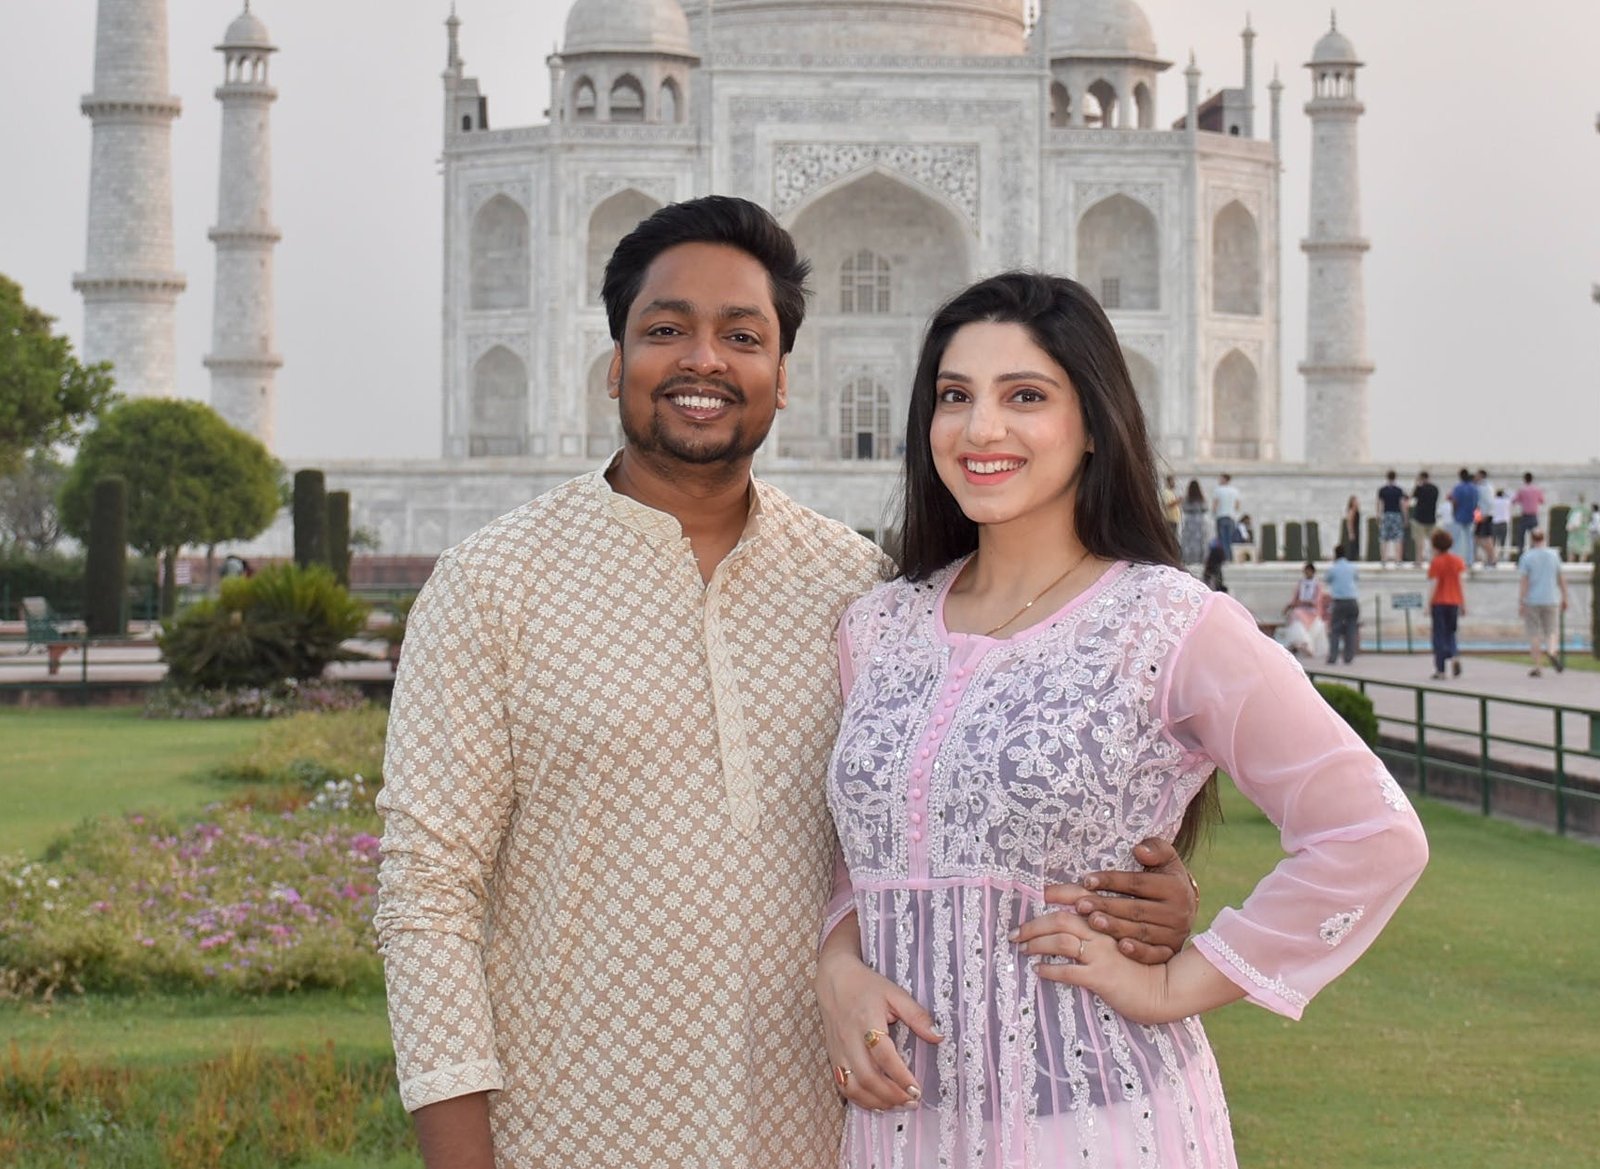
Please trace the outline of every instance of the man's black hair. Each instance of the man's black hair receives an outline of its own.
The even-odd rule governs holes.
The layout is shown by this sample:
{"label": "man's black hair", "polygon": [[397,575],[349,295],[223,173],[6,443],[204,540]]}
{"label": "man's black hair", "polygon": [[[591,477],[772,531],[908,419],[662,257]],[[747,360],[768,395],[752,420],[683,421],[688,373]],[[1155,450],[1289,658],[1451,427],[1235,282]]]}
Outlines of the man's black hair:
{"label": "man's black hair", "polygon": [[780,354],[788,354],[805,315],[806,279],[810,271],[809,262],[801,258],[790,235],[764,208],[745,199],[724,196],[709,196],[666,206],[642,221],[617,244],[606,266],[602,290],[611,339],[621,342],[628,313],[642,288],[647,270],[657,257],[670,248],[689,243],[722,244],[747,253],[766,269],[779,326]]}

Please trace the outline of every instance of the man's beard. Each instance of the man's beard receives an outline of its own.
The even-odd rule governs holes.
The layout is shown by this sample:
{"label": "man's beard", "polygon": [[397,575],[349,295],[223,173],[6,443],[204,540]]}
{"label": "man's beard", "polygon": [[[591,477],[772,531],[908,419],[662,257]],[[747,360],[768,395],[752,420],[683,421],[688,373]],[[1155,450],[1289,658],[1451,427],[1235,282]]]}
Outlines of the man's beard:
{"label": "man's beard", "polygon": [[[674,388],[709,385],[727,395],[737,407],[747,405],[747,397],[740,388],[725,380],[687,375],[675,375],[664,380],[652,391],[650,418],[643,430],[635,425],[627,409],[620,409],[621,428],[627,445],[641,454],[657,456],[696,466],[739,463],[750,459],[765,439],[767,430],[751,436],[737,421],[732,432],[722,438],[690,436],[670,431],[657,407]],[[621,373],[625,384],[626,368]]]}

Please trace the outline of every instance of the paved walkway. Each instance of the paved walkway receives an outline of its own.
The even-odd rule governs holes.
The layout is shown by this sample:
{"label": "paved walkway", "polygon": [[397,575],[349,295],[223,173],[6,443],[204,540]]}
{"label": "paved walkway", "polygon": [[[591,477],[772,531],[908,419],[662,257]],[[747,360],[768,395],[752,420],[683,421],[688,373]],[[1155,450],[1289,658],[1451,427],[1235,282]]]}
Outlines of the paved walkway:
{"label": "paved walkway", "polygon": [[[1307,665],[1316,676],[1365,681],[1378,715],[1416,721],[1416,687],[1423,687],[1428,743],[1478,756],[1480,711],[1486,704],[1489,733],[1544,746],[1529,746],[1490,742],[1490,757],[1500,762],[1553,770],[1556,719],[1553,711],[1524,703],[1544,703],[1563,706],[1562,741],[1567,750],[1600,749],[1600,709],[1600,673],[1569,669],[1559,675],[1546,668],[1540,678],[1529,677],[1528,666],[1470,656],[1464,659],[1462,676],[1432,681],[1432,657],[1422,654],[1362,654],[1349,665]],[[1600,759],[1566,756],[1567,774],[1600,780]],[[1386,737],[1415,743],[1412,725],[1384,722],[1381,730]],[[1431,729],[1438,726],[1461,728],[1469,733],[1453,733]]]}
{"label": "paved walkway", "polygon": [[[166,675],[166,668],[152,638],[146,645],[109,647],[89,645],[86,674],[83,654],[74,648],[63,655],[58,675],[49,675],[46,654],[40,649],[27,654],[23,641],[0,640],[0,686],[20,684],[73,684],[85,679],[97,683],[134,682],[158,682]],[[393,676],[388,663],[382,659],[369,662],[338,663],[329,667],[328,676],[343,680],[387,680]],[[385,648],[384,642],[350,642],[353,647],[381,656]]]}

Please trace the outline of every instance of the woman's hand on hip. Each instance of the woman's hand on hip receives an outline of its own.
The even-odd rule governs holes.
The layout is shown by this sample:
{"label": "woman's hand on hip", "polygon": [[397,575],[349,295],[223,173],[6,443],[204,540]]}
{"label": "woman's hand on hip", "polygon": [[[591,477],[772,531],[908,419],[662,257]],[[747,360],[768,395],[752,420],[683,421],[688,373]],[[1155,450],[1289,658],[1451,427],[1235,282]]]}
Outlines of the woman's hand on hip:
{"label": "woman's hand on hip", "polygon": [[836,1084],[844,1098],[866,1109],[883,1110],[917,1104],[922,1091],[888,1035],[890,1024],[904,1022],[916,1035],[930,1043],[942,1042],[929,1013],[905,990],[866,965],[860,958],[842,948],[826,948],[818,961],[815,989],[824,1025],[824,1037]]}

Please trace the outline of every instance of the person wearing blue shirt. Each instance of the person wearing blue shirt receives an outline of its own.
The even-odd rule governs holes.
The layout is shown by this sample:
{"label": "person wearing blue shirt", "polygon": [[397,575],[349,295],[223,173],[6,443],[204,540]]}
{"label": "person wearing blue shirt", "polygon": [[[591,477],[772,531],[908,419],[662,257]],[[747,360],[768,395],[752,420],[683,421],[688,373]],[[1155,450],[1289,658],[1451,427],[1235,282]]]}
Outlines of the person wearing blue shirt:
{"label": "person wearing blue shirt", "polygon": [[1335,548],[1336,558],[1325,574],[1325,580],[1331,600],[1331,607],[1327,664],[1333,665],[1342,653],[1342,659],[1347,665],[1352,661],[1356,650],[1359,620],[1359,572],[1348,556],[1350,549],[1342,544]]}
{"label": "person wearing blue shirt", "polygon": [[1564,669],[1558,642],[1558,613],[1568,608],[1567,585],[1561,573],[1561,562],[1557,553],[1546,546],[1546,532],[1536,528],[1530,534],[1531,546],[1518,558],[1519,586],[1519,608],[1529,640],[1533,667],[1530,676],[1541,677],[1541,656],[1547,657],[1552,667],[1559,673]]}
{"label": "person wearing blue shirt", "polygon": [[1477,486],[1470,471],[1462,467],[1459,472],[1459,481],[1451,490],[1448,497],[1452,510],[1451,532],[1454,546],[1467,563],[1469,569],[1474,568],[1474,526],[1479,504],[1479,496]]}

